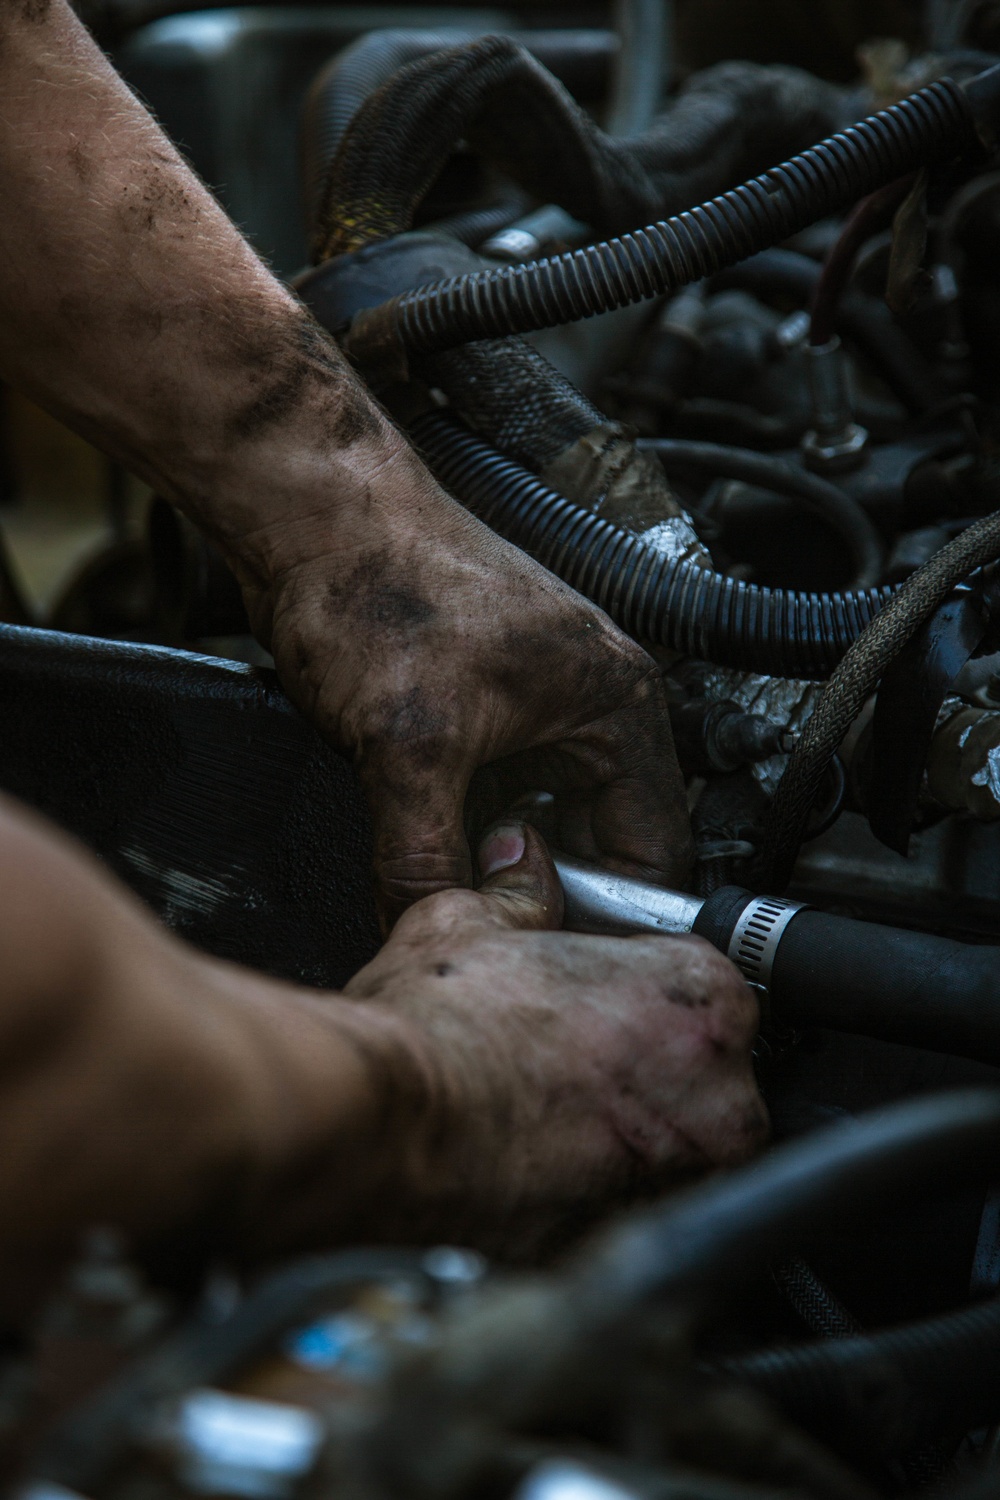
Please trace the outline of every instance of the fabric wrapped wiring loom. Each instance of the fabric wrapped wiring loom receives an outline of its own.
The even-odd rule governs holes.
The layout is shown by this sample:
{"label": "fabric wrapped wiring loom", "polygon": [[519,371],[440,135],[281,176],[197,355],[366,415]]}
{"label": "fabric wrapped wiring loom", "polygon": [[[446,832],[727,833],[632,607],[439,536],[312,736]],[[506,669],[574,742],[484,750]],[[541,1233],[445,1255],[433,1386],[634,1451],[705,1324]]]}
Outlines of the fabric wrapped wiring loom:
{"label": "fabric wrapped wiring loom", "polygon": [[707,203],[620,237],[545,260],[475,272],[408,291],[356,317],[344,345],[359,366],[405,364],[406,353],[438,351],[476,340],[507,336],[560,325],[668,293],[764,250],[898,177],[952,155],[977,141],[977,114],[993,115],[1000,70],[996,67],[964,86],[942,79]]}
{"label": "fabric wrapped wiring loom", "polygon": [[409,433],[440,481],[475,515],[605,610],[623,629],[639,639],[717,663],[771,675],[810,678],[825,677],[890,598],[890,588],[828,594],[804,593],[758,587],[728,578],[694,562],[672,558],[596,514],[571,503],[442,413],[427,413],[410,424]]}

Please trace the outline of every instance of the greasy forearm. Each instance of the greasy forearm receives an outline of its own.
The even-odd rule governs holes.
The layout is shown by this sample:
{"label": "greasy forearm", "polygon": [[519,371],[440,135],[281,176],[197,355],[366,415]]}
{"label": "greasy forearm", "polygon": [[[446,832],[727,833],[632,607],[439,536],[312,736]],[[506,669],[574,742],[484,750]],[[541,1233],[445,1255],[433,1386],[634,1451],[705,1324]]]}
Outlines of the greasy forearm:
{"label": "greasy forearm", "polygon": [[29,4],[0,0],[0,177],[5,205],[0,227],[0,371],[115,455],[211,530],[247,576],[268,574],[276,530],[314,527],[318,516],[333,508],[340,512],[345,547],[351,539],[343,518],[365,502],[373,472],[413,464],[401,440],[303,309],[274,279],[107,62],[63,0]]}
{"label": "greasy forearm", "polygon": [[16,1304],[43,1291],[89,1225],[114,1224],[137,1246],[197,1225],[225,1254],[254,1257],[307,1244],[401,1232],[387,1205],[401,1213],[434,1196],[433,1139],[441,1127],[448,1096],[415,1027],[381,1007],[311,994],[202,957],[178,944],[47,827],[3,803],[0,812],[0,1134],[5,1144],[0,1173],[0,1283]]}

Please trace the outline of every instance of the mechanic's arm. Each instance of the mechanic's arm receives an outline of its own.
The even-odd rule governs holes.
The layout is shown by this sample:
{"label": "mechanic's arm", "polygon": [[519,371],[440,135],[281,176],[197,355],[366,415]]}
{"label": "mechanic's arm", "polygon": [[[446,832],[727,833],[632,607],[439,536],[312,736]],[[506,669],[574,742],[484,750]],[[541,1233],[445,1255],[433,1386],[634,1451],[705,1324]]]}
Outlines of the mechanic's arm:
{"label": "mechanic's arm", "polygon": [[480,852],[489,875],[480,893],[454,891],[429,898],[404,916],[382,953],[338,996],[298,989],[204,957],[175,940],[73,843],[33,815],[0,798],[0,1317],[22,1317],[94,1225],[119,1225],[136,1247],[153,1245],[165,1235],[215,1226],[215,1248],[249,1261],[311,1245],[446,1237],[522,1252],[555,1225],[570,1223],[629,1189],[743,1159],[761,1142],[766,1122],[749,1063],[757,1006],[736,971],[698,939],[603,939],[543,931],[560,921],[560,889],[538,835],[517,827],[495,833]]}
{"label": "mechanic's arm", "polygon": [[274,653],[284,687],[336,744],[354,753],[376,815],[376,869],[387,917],[426,891],[472,883],[462,817],[465,794],[476,769],[505,761],[499,784],[563,793],[561,841],[573,851],[677,884],[690,867],[690,833],[658,676],[650,659],[595,609],[480,525],[442,492],[306,312],[272,277],[95,46],[64,0],[0,0],[0,374],[27,391],[187,511],[219,543],[240,578],[256,632]]}

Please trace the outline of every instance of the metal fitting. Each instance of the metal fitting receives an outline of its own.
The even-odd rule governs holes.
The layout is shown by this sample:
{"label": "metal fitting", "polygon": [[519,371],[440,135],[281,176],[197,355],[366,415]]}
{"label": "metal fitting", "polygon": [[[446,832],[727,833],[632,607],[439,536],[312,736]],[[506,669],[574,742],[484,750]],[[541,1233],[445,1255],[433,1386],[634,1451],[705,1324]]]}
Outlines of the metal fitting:
{"label": "metal fitting", "polygon": [[861,463],[868,443],[868,431],[854,421],[847,366],[840,339],[836,336],[824,345],[806,345],[805,353],[812,402],[814,427],[802,439],[802,452],[808,468],[830,472],[850,470]]}
{"label": "metal fitting", "polygon": [[766,993],[770,991],[773,963],[781,939],[790,922],[804,907],[803,903],[772,897],[756,897],[751,900],[738,919],[729,944],[728,956],[751,985]]}
{"label": "metal fitting", "polygon": [[563,887],[565,908],[565,926],[572,931],[620,935],[641,932],[675,935],[689,934],[704,903],[701,899],[679,892],[631,879],[560,854],[555,857],[555,866]]}

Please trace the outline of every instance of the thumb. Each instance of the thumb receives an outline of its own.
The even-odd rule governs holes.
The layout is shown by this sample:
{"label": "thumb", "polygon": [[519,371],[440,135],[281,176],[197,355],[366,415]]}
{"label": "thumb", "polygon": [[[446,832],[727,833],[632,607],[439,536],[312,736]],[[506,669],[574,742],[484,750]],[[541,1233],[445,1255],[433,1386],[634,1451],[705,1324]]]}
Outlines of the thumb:
{"label": "thumb", "polygon": [[479,894],[486,899],[489,916],[500,924],[518,929],[558,929],[563,920],[563,896],[561,884],[550,855],[539,832],[525,823],[506,822],[496,826],[487,833],[478,849],[478,863],[480,875]]}
{"label": "thumb", "polygon": [[461,817],[466,783],[461,777],[436,777],[428,783],[415,778],[402,786],[386,777],[377,779],[370,775],[362,777],[373,816],[375,896],[383,932],[388,933],[405,910],[421,898],[449,888],[473,886],[472,860]]}

